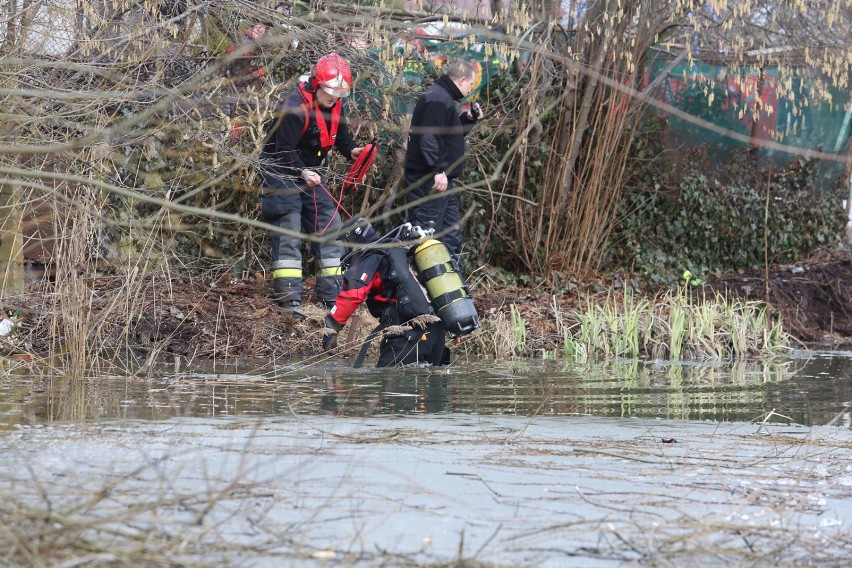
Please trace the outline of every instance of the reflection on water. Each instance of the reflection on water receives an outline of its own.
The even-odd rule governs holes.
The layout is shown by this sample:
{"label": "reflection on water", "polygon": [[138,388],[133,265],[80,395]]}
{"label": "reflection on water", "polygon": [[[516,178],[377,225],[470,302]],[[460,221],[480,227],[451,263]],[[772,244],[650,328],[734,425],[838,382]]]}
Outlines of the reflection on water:
{"label": "reflection on water", "polygon": [[558,362],[527,361],[460,365],[442,369],[358,370],[342,366],[201,370],[179,374],[165,365],[155,377],[95,377],[82,380],[46,377],[34,378],[5,373],[0,381],[0,423],[6,425],[71,420],[114,419],[160,420],[178,416],[226,416],[243,415],[322,414],[356,416],[443,413],[538,415],[586,414],[600,416],[732,421],[757,420],[772,410],[802,424],[826,424],[845,408],[841,404],[852,399],[852,352],[803,352],[784,359],[726,364],[622,361],[605,365],[568,365]]}

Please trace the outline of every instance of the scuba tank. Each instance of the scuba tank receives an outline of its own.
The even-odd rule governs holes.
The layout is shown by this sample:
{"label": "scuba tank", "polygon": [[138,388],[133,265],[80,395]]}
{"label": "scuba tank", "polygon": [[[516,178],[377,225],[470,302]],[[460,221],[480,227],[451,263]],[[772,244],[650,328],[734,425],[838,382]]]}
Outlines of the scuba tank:
{"label": "scuba tank", "polygon": [[451,337],[459,337],[467,334],[478,328],[480,323],[471,295],[462,277],[456,262],[452,259],[446,246],[434,239],[428,239],[414,250],[414,258],[420,281],[424,286],[434,309]]}

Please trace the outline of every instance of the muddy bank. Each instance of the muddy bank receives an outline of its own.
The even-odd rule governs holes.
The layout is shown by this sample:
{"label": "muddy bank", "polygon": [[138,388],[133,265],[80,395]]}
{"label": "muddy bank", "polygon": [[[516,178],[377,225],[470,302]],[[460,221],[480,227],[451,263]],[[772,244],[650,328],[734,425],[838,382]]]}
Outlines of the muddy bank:
{"label": "muddy bank", "polygon": [[[313,297],[312,281],[306,281],[306,321],[294,321],[270,299],[270,283],[260,276],[249,281],[226,276],[213,280],[166,274],[148,274],[135,283],[134,304],[125,310],[115,310],[114,299],[118,291],[129,282],[125,275],[104,275],[90,278],[93,294],[87,298],[87,316],[94,320],[108,319],[99,344],[129,349],[142,360],[161,353],[189,358],[255,358],[271,359],[320,355],[324,309],[311,304]],[[767,302],[783,319],[787,331],[800,342],[821,342],[838,346],[852,344],[852,253],[826,252],[792,266],[776,267],[767,274],[760,271],[733,272],[707,284],[706,290]],[[602,299],[618,285],[603,279],[569,294],[556,296],[531,289],[519,289],[478,282],[472,282],[476,306],[483,321],[499,320],[505,323],[513,305],[526,322],[527,346],[531,352],[561,350],[564,341],[554,316],[556,311],[571,312],[589,297]],[[20,350],[46,354],[56,342],[55,330],[47,311],[65,309],[49,284],[39,284],[26,296],[6,300],[6,309],[21,311]],[[356,345],[377,323],[362,307],[355,330],[348,338]],[[477,356],[486,345],[476,345],[475,334],[456,350],[461,354]]]}
{"label": "muddy bank", "polygon": [[847,345],[852,344],[852,252],[824,251],[804,261],[766,271],[742,271],[729,274],[709,286],[711,290],[733,293],[745,299],[762,300],[772,306],[781,316],[788,332],[802,342],[822,342]]}
{"label": "muddy bank", "polygon": [[33,542],[44,545],[36,553],[49,565],[79,565],[95,559],[140,566],[183,563],[226,566],[335,565],[351,566],[448,564],[518,566],[621,566],[624,562],[655,565],[780,565],[845,564],[852,550],[849,528],[852,518],[852,433],[846,428],[789,425],[568,417],[454,415],[354,418],[295,415],[256,419],[178,419],[160,422],[116,422],[19,428],[0,432],[0,517],[9,529],[0,536],[0,545],[10,566],[30,565]]}

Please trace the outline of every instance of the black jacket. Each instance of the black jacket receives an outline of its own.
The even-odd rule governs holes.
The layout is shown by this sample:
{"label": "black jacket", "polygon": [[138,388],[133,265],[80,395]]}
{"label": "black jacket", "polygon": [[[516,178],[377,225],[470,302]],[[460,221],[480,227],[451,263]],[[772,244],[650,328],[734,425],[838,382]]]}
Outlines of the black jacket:
{"label": "black jacket", "polygon": [[424,93],[418,101],[413,112],[404,166],[406,170],[423,174],[445,172],[448,178],[455,178],[462,174],[465,149],[464,137],[476,121],[468,119],[466,115],[460,115],[456,107],[456,102],[464,97],[459,89],[447,75],[443,75]]}
{"label": "black jacket", "polygon": [[[269,133],[260,157],[262,175],[266,186],[277,186],[273,177],[286,177],[299,178],[304,168],[315,168],[322,163],[328,152],[321,147],[319,131],[314,112],[307,113],[309,118],[307,129],[305,129],[306,112],[301,106],[305,102],[297,89],[290,96],[280,107],[270,126],[275,131]],[[334,145],[347,159],[351,159],[351,151],[357,146],[347,126],[344,112],[341,107],[338,129]],[[323,110],[322,114],[327,124],[331,124],[331,111]]]}

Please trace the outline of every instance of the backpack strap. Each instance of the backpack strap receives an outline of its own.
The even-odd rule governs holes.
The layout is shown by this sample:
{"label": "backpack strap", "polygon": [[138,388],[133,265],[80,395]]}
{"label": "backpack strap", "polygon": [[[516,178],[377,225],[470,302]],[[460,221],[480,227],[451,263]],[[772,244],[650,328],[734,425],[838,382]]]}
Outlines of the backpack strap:
{"label": "backpack strap", "polygon": [[309,109],[307,105],[302,103],[301,107],[304,111],[305,115],[305,118],[301,133],[302,137],[307,131],[310,120],[309,115]]}
{"label": "backpack strap", "polygon": [[305,83],[300,83],[298,87],[298,91],[303,101],[303,104],[299,106],[304,110],[305,116],[305,120],[302,129],[301,135],[303,136],[307,131],[310,120],[310,110],[314,103],[314,99],[313,94],[305,88]]}

